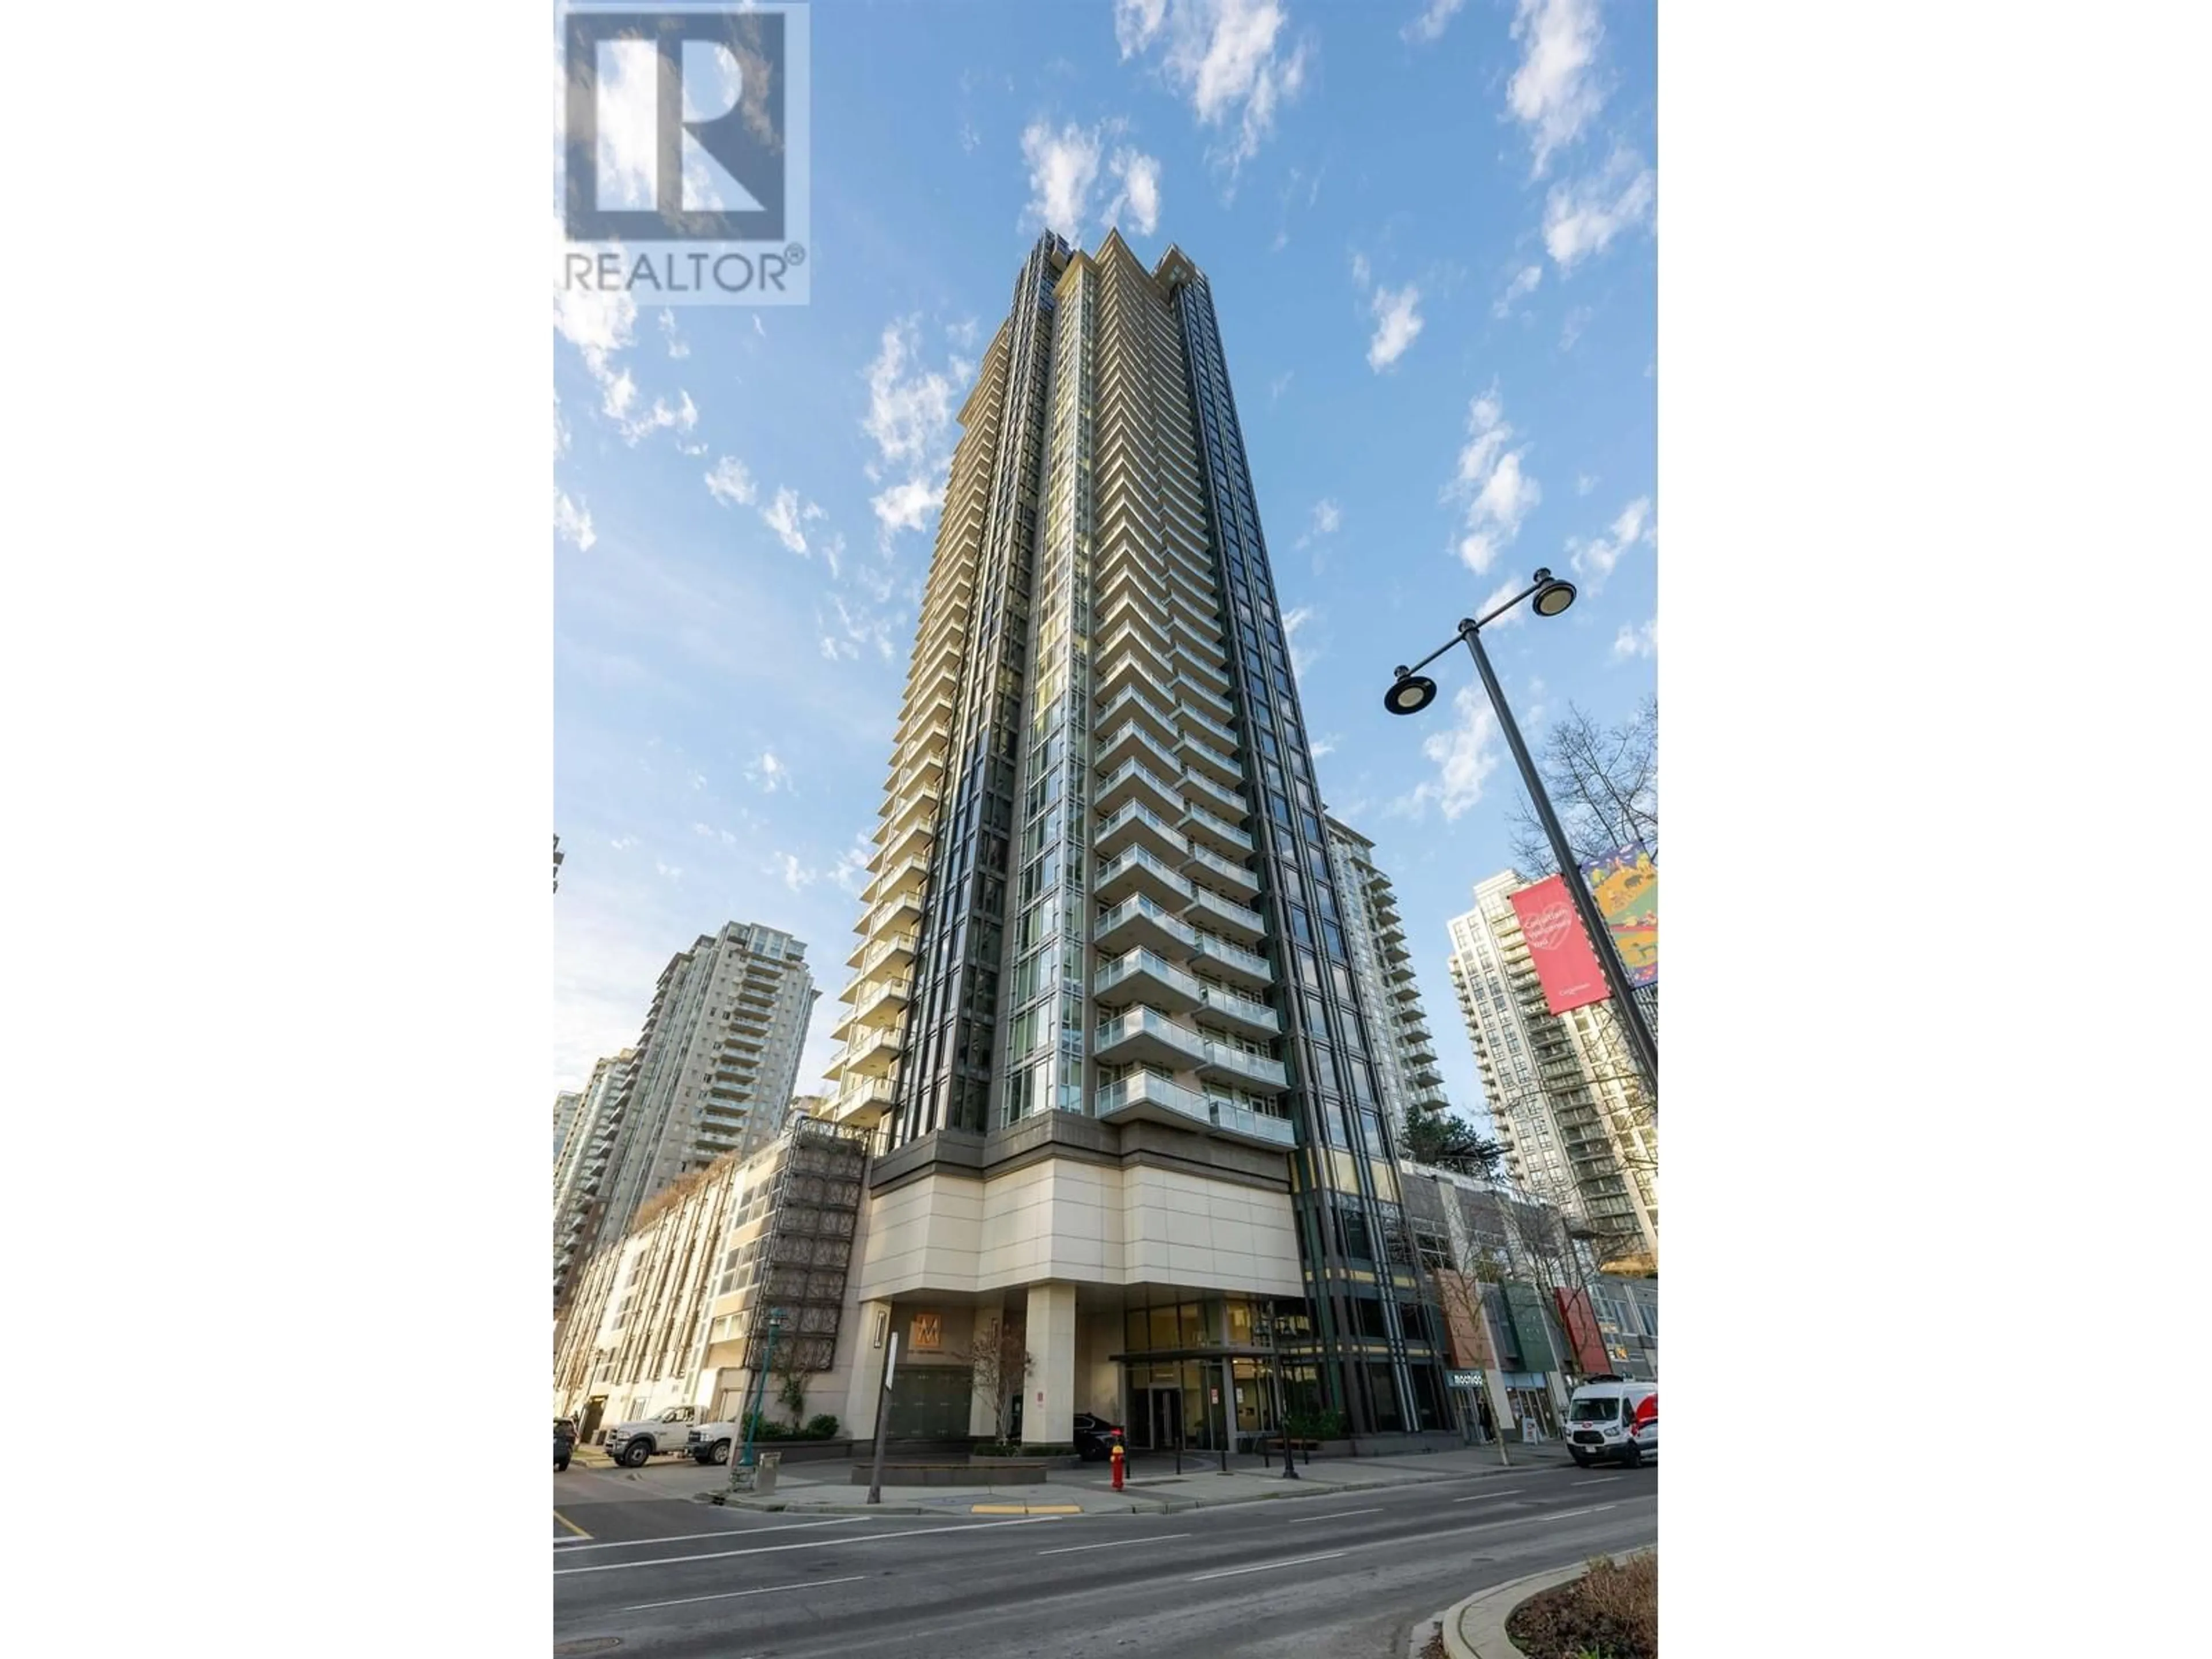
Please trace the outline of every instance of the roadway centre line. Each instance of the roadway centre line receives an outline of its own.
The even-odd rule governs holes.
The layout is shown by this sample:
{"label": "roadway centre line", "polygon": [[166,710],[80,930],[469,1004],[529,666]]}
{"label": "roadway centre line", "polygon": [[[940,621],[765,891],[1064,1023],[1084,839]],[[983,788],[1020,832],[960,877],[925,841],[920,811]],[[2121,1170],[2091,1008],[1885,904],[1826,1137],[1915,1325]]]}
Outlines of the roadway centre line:
{"label": "roadway centre line", "polygon": [[1525,1489],[1503,1489],[1497,1491],[1482,1492],[1449,1500],[1454,1503],[1462,1503],[1479,1500],[1486,1498],[1513,1495]]}
{"label": "roadway centre line", "polygon": [[1235,1576],[1335,1559],[1349,1553],[1344,1549],[1321,1553],[1190,1576],[1186,1582],[1202,1582],[1224,1577]]}
{"label": "roadway centre line", "polygon": [[1066,1547],[1036,1552],[1037,1555],[1043,1556],[1152,1543],[1190,1537],[1192,1534],[1185,1533],[1115,1540],[1102,1543],[1074,1547]]}
{"label": "roadway centre line", "polygon": [[1285,1524],[1295,1524],[1383,1512],[1380,1506],[1348,1511],[1337,1511],[1324,1515],[1292,1516]]}
{"label": "roadway centre line", "polygon": [[1570,1485],[1577,1486],[1607,1483],[1620,1480],[1625,1476],[1615,1474],[1572,1481]]}
{"label": "roadway centre line", "polygon": [[636,1547],[676,1541],[690,1541],[703,1538],[728,1538],[757,1535],[769,1533],[856,1524],[872,1517],[854,1516],[778,1527],[733,1528],[687,1534],[667,1535],[641,1540],[596,1541],[588,1545],[556,1540],[556,1546],[565,1546],[562,1553],[578,1553],[584,1549],[599,1549]]}
{"label": "roadway centre line", "polygon": [[723,1559],[915,1536],[936,1533],[987,1529],[991,1528],[1061,1523],[1063,1516],[1048,1516],[1005,1521],[967,1522],[948,1527],[914,1528],[876,1534],[849,1535],[835,1540],[813,1540],[737,1550],[699,1553],[689,1556],[553,1569],[556,1577],[591,1572],[693,1563]]}
{"label": "roadway centre line", "polygon": [[860,1581],[871,1575],[854,1575],[847,1577],[825,1580],[807,1581],[781,1586],[775,1586],[628,1606],[621,1609],[625,1611],[643,1610],[721,1599],[730,1599],[794,1589],[801,1589]]}

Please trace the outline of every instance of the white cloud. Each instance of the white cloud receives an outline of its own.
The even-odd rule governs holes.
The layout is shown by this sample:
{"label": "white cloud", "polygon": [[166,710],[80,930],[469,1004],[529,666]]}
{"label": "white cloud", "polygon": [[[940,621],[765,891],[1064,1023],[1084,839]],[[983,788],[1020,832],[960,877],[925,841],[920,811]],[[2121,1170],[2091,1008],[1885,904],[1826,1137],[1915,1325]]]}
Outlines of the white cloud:
{"label": "white cloud", "polygon": [[1333,500],[1324,499],[1316,504],[1312,514],[1311,533],[1317,536],[1332,534],[1340,526],[1342,520],[1341,510]]}
{"label": "white cloud", "polygon": [[1285,371],[1271,380],[1269,386],[1269,402],[1271,406],[1278,403],[1292,381],[1294,371]]}
{"label": "white cloud", "polygon": [[1625,553],[1638,544],[1653,541],[1654,533],[1649,521],[1652,502],[1646,495],[1631,501],[1613,521],[1608,532],[1585,543],[1571,538],[1567,544],[1572,567],[1577,574],[1584,578],[1589,592],[1597,592]]}
{"label": "white cloud", "polygon": [[684,873],[683,869],[679,866],[673,866],[656,858],[655,867],[657,873],[669,880],[680,882]]}
{"label": "white cloud", "polygon": [[779,853],[775,855],[778,862],[775,867],[789,890],[796,894],[819,879],[821,872],[805,865],[797,855],[787,853]]}
{"label": "white cloud", "polygon": [[761,511],[763,520],[790,551],[804,556],[810,550],[801,522],[823,516],[822,509],[810,502],[801,510],[797,492],[787,487],[780,488],[771,506]]}
{"label": "white cloud", "polygon": [[1510,315],[1516,302],[1535,290],[1541,280],[1542,265],[1533,264],[1522,268],[1492,307],[1493,317],[1503,319]]}
{"label": "white cloud", "polygon": [[673,309],[664,307],[659,314],[659,325],[665,340],[667,355],[670,358],[680,360],[690,356],[690,344],[681,337]]}
{"label": "white cloud", "polygon": [[[891,636],[891,621],[884,614],[856,611],[847,604],[842,595],[833,592],[829,600],[836,611],[842,635],[826,631],[818,639],[823,655],[832,661],[858,659],[864,647],[872,648],[885,664],[893,661],[897,653]],[[865,569],[860,574],[881,599],[888,597],[891,584],[870,581]],[[823,622],[817,611],[817,626]]]}
{"label": "white cloud", "polygon": [[787,766],[771,750],[766,750],[753,766],[746,769],[745,776],[766,794],[790,789],[790,775]]}
{"label": "white cloud", "polygon": [[588,551],[597,540],[587,504],[573,500],[565,493],[556,489],[554,503],[554,520],[556,536],[574,544],[580,551]]}
{"label": "white cloud", "polygon": [[1572,307],[1563,320],[1559,349],[1564,352],[1572,351],[1594,314],[1591,307]]}
{"label": "white cloud", "polygon": [[839,859],[830,873],[831,879],[850,896],[857,896],[866,888],[871,878],[868,866],[875,851],[872,838],[865,830],[857,835],[853,844]]}
{"label": "white cloud", "polygon": [[1602,252],[1620,233],[1650,222],[1656,201],[1656,175],[1634,151],[1625,149],[1616,149],[1601,171],[1554,187],[1548,193],[1544,217],[1543,234],[1547,250],[1563,272],[1592,253]]}
{"label": "white cloud", "polygon": [[1317,761],[1335,751],[1340,741],[1337,734],[1330,733],[1314,740],[1310,747],[1311,758]]}
{"label": "white cloud", "polygon": [[1417,287],[1409,285],[1401,289],[1377,289],[1371,305],[1378,324],[1366,354],[1370,368],[1378,373],[1397,362],[1425,327],[1417,310],[1419,295]]}
{"label": "white cloud", "polygon": [[1617,660],[1638,657],[1650,658],[1656,655],[1656,617],[1638,627],[1623,623],[1618,633],[1613,647],[1613,654]]}
{"label": "white cloud", "polygon": [[1508,449],[1516,430],[1504,420],[1502,403],[1494,386],[1470,404],[1468,441],[1461,451],[1456,474],[1444,493],[1466,503],[1458,556],[1474,574],[1485,574],[1518,532],[1528,512],[1541,501],[1540,486],[1522,467],[1527,448]]}
{"label": "white cloud", "polygon": [[1032,123],[1021,135],[1022,153],[1029,169],[1030,196],[1026,210],[1027,217],[1043,228],[1079,240],[1089,216],[1089,199],[1098,174],[1102,156],[1098,131],[1070,123],[1056,132],[1043,120]]}
{"label": "white cloud", "polygon": [[1392,811],[1419,817],[1431,802],[1440,807],[1447,821],[1455,821],[1480,799],[1485,780],[1498,764],[1496,719],[1481,688],[1468,684],[1458,690],[1454,698],[1455,725],[1449,730],[1430,735],[1423,744],[1423,752],[1437,767],[1437,775],[1392,803]]}
{"label": "white cloud", "polygon": [[980,337],[981,327],[979,319],[969,317],[957,323],[946,325],[945,331],[948,338],[954,344],[964,349],[972,349]]}
{"label": "white cloud", "polygon": [[1123,59],[1163,46],[1161,71],[1168,84],[1188,95],[1200,125],[1233,128],[1233,135],[1212,159],[1228,170],[1232,189],[1237,173],[1272,132],[1280,106],[1296,98],[1304,82],[1310,49],[1304,40],[1285,52],[1287,15],[1279,0],[1116,0],[1115,35]]}
{"label": "white cloud", "polygon": [[1513,115],[1528,129],[1533,154],[1532,176],[1541,177],[1553,152],[1571,142],[1601,106],[1604,94],[1593,73],[1596,48],[1602,37],[1595,0],[1520,0],[1510,36],[1523,44],[1523,58],[1507,87],[1508,105]]}
{"label": "white cloud", "polygon": [[748,470],[738,458],[725,456],[719,460],[714,469],[704,476],[708,490],[719,501],[726,504],[750,505],[755,503],[757,495],[757,486]]}
{"label": "white cloud", "polygon": [[1416,43],[1433,42],[1443,33],[1449,20],[1463,5],[1465,0],[1431,0],[1423,14],[1401,29],[1401,39]]}
{"label": "white cloud", "polygon": [[1352,257],[1352,272],[1355,284],[1364,290],[1367,289],[1372,281],[1371,264],[1364,252],[1355,251]]}
{"label": "white cloud", "polygon": [[638,844],[638,838],[633,835],[611,839],[608,844],[612,849],[619,851],[625,850]]}
{"label": "white cloud", "polygon": [[1599,480],[1596,475],[1586,474],[1577,474],[1575,487],[1577,496],[1586,497],[1594,490]]}
{"label": "white cloud", "polygon": [[1318,613],[1313,606],[1301,605],[1284,613],[1281,619],[1285,642],[1290,654],[1294,678],[1302,681],[1311,665],[1322,659],[1326,652],[1317,648],[1309,652],[1300,649],[1297,637],[1300,629],[1318,618]]}
{"label": "white cloud", "polygon": [[898,472],[905,474],[873,497],[871,504],[879,524],[878,544],[888,552],[896,533],[925,529],[950,469],[960,388],[973,374],[973,365],[956,356],[940,370],[921,366],[917,319],[909,317],[885,325],[876,356],[866,370],[870,403],[861,426],[876,447],[877,457],[866,469],[868,478],[878,482]]}
{"label": "white cloud", "polygon": [[981,143],[981,133],[971,122],[963,119],[961,123],[958,136],[963,152],[971,155],[979,148]]}
{"label": "white cloud", "polygon": [[1109,206],[1105,216],[1109,222],[1119,223],[1125,205],[1130,226],[1138,234],[1151,235],[1157,230],[1160,210],[1160,164],[1158,159],[1127,148],[1118,150],[1109,164],[1110,172],[1121,182],[1122,191]]}
{"label": "white cloud", "polygon": [[1046,121],[1035,121],[1022,132],[1022,151],[1028,167],[1030,195],[1024,214],[1024,224],[1055,231],[1079,242],[1092,221],[1092,199],[1103,172],[1119,185],[1097,220],[1102,228],[1118,224],[1126,212],[1132,232],[1150,235],[1157,229],[1160,209],[1160,161],[1132,147],[1122,146],[1106,156],[1105,140],[1121,134],[1126,123],[1115,119],[1086,127],[1070,122],[1056,131]]}

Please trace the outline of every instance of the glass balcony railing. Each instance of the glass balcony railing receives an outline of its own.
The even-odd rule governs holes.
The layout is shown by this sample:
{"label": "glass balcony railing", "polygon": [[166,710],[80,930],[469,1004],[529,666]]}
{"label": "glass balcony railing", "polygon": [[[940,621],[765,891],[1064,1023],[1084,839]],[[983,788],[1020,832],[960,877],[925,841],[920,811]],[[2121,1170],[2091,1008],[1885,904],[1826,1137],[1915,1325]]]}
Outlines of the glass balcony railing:
{"label": "glass balcony railing", "polygon": [[1166,863],[1140,846],[1130,846],[1095,872],[1094,890],[1102,892],[1139,870],[1148,872],[1162,889],[1187,902],[1194,896],[1195,891],[1189,881]]}
{"label": "glass balcony railing", "polygon": [[1295,1145],[1295,1129],[1290,1121],[1223,1098],[1203,1096],[1155,1073],[1138,1072],[1102,1088],[1094,1097],[1094,1115],[1107,1121],[1147,1107],[1229,1137],[1285,1151]]}
{"label": "glass balcony railing", "polygon": [[1272,981],[1273,970],[1266,958],[1240,946],[1221,936],[1194,928],[1186,928],[1192,935],[1192,951],[1255,979]]}
{"label": "glass balcony railing", "polygon": [[1150,925],[1166,938],[1191,949],[1197,940],[1193,929],[1149,897],[1137,894],[1120,902],[1099,916],[1094,928],[1093,939],[1102,943],[1126,927],[1139,923]]}
{"label": "glass balcony railing", "polygon": [[1100,843],[1133,823],[1142,823],[1157,832],[1161,838],[1176,848],[1180,854],[1193,851],[1186,837],[1165,819],[1139,801],[1130,800],[1099,821],[1093,833],[1093,845]]}
{"label": "glass balcony railing", "polygon": [[1093,995],[1101,998],[1140,975],[1172,988],[1194,1002],[1205,1002],[1209,989],[1192,975],[1151,951],[1139,947],[1112,959],[1094,974]]}
{"label": "glass balcony railing", "polygon": [[1235,823],[1224,819],[1194,803],[1185,802],[1183,805],[1183,819],[1186,823],[1194,823],[1210,830],[1219,839],[1247,853],[1253,849],[1254,844],[1251,837]]}
{"label": "glass balcony railing", "polygon": [[1279,1031],[1279,1017],[1276,1011],[1266,1003],[1218,988],[1200,983],[1197,994],[1203,1005],[1225,1018],[1232,1018],[1273,1031]]}

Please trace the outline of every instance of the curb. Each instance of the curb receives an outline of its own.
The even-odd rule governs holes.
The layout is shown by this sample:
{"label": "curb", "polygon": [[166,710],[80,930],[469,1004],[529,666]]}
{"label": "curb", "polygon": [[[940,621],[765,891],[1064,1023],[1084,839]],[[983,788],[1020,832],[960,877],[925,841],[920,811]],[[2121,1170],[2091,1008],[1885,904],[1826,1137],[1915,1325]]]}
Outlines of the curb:
{"label": "curb", "polygon": [[[1535,1595],[1575,1580],[1589,1570],[1589,1561],[1524,1577],[1469,1596],[1434,1617],[1449,1659],[1527,1659],[1527,1656],[1508,1636],[1505,1625],[1513,1609]],[[1625,1562],[1634,1551],[1613,1555],[1614,1562]]]}

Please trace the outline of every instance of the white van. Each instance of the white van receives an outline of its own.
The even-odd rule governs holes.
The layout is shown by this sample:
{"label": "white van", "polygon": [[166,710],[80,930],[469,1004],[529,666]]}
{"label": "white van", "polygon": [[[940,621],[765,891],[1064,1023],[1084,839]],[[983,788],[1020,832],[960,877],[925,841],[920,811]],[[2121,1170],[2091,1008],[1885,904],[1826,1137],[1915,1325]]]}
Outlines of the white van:
{"label": "white van", "polygon": [[1656,1382],[1638,1382],[1608,1375],[1590,1377],[1574,1390],[1566,1415],[1566,1441],[1575,1464],[1584,1467],[1597,1462],[1618,1460],[1632,1468],[1656,1457],[1658,1443]]}

